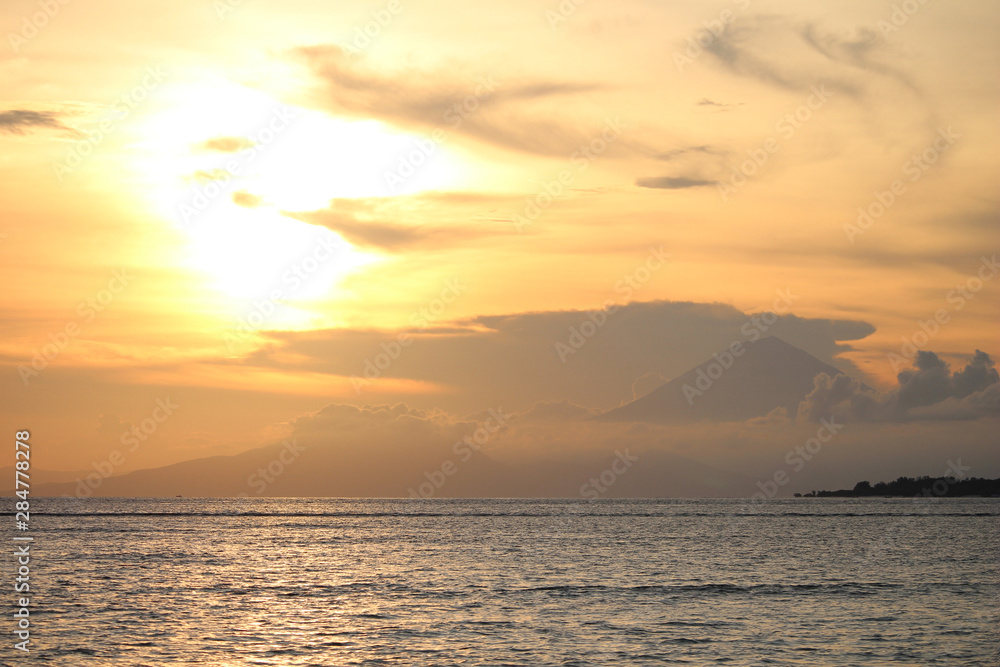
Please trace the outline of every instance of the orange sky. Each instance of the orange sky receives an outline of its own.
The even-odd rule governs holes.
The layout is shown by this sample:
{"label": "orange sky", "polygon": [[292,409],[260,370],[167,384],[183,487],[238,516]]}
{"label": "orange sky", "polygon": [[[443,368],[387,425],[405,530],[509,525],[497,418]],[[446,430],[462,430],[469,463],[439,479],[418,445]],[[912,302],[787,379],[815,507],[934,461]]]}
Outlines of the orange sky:
{"label": "orange sky", "polygon": [[[85,469],[168,396],[182,405],[125,466],[127,470],[259,446],[286,432],[295,419],[330,404],[397,403],[462,415],[498,405],[525,411],[536,402],[570,400],[601,411],[630,399],[639,378],[615,375],[623,348],[594,342],[592,363],[554,367],[563,380],[506,377],[531,339],[549,356],[559,339],[541,339],[545,314],[636,302],[719,304],[722,322],[771,309],[784,316],[789,341],[883,390],[896,385],[891,355],[923,328],[934,330],[920,345],[960,369],[976,349],[997,355],[997,128],[1000,9],[990,2],[926,3],[911,16],[893,12],[893,2],[584,2],[508,2],[489,8],[450,1],[338,3],[292,0],[53,3],[54,15],[41,15],[38,3],[12,0],[1,11],[6,37],[0,53],[0,270],[8,286],[2,308],[0,420],[7,431],[28,426],[48,443],[38,465],[62,470]],[[732,335],[677,316],[669,354],[647,366],[654,385],[688,370]],[[367,363],[387,348],[400,358],[358,389]],[[612,334],[625,348],[652,335],[648,329]],[[465,341],[497,331],[491,352]],[[534,313],[505,329],[491,317]],[[795,295],[786,310],[775,310],[779,291]],[[650,271],[651,248],[670,257]]]}

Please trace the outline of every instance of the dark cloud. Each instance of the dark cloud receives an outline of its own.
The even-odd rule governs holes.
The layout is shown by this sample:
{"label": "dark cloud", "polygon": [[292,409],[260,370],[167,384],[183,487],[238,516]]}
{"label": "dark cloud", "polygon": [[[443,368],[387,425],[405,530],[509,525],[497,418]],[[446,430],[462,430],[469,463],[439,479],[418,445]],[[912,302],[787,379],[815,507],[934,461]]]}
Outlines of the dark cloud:
{"label": "dark cloud", "polygon": [[831,415],[845,420],[860,421],[894,421],[975,419],[986,416],[1000,416],[1000,377],[989,355],[977,350],[966,367],[953,373],[946,362],[931,351],[918,351],[913,368],[897,374],[898,388],[882,394],[872,391],[847,376],[830,377],[824,374],[816,377],[814,389],[800,406],[799,414],[814,421]]}
{"label": "dark cloud", "polygon": [[911,410],[911,415],[914,419],[944,421],[965,421],[978,419],[985,416],[1000,416],[1000,384],[994,384],[982,390],[972,393],[962,398],[950,397],[939,403]]}
{"label": "dark cloud", "polygon": [[25,131],[35,128],[44,128],[64,130],[68,129],[59,119],[56,113],[25,110],[10,110],[0,112],[0,130],[15,134],[23,135]]}
{"label": "dark cloud", "polygon": [[997,384],[1000,378],[989,355],[977,349],[971,360],[963,370],[952,373],[947,364],[931,351],[918,351],[913,370],[902,371],[897,377],[900,386],[895,396],[895,408],[898,413],[905,415],[914,411],[919,415],[932,415],[936,418],[945,418],[947,415],[940,404],[952,398],[954,408],[959,408],[962,413],[968,413],[971,406],[975,405],[988,409],[984,414],[997,414]]}
{"label": "dark cloud", "polygon": [[981,390],[1000,381],[1000,376],[994,367],[994,363],[988,354],[980,350],[976,350],[971,362],[962,370],[953,375],[951,381],[953,394],[958,397],[964,397]]}
{"label": "dark cloud", "polygon": [[[446,308],[434,326],[448,325],[448,333],[415,327],[406,329],[413,337],[412,343],[371,382],[360,386],[360,395],[384,391],[378,379],[414,380],[439,389],[434,398],[443,408],[468,410],[491,404],[521,410],[540,402],[565,401],[606,410],[633,399],[636,379],[651,373],[668,379],[689,371],[695,364],[736,341],[748,341],[758,334],[749,315],[729,305],[657,301],[627,303],[611,314],[600,311],[552,311],[489,316],[449,323]],[[398,338],[399,331],[341,330],[273,333],[269,344],[244,361],[248,364],[362,378],[368,361]],[[855,366],[836,356],[847,347],[841,342],[863,338],[875,330],[868,322],[801,318],[790,315],[776,315],[763,334],[778,336],[841,370],[863,376]],[[560,358],[557,344],[580,346]],[[414,304],[417,311],[428,304]]]}
{"label": "dark cloud", "polygon": [[717,185],[718,181],[698,178],[682,177],[648,177],[636,179],[636,185],[640,187],[659,189],[686,189],[690,188]]}

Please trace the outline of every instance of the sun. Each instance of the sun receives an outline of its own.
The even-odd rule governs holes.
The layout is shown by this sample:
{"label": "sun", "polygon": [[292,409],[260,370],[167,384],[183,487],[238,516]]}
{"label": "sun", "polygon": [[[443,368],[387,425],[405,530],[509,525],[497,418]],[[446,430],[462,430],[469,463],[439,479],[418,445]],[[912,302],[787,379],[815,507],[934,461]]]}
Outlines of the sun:
{"label": "sun", "polygon": [[[286,304],[320,299],[349,274],[381,258],[354,248],[332,231],[293,219],[284,213],[318,210],[327,207],[331,199],[384,197],[453,188],[465,172],[458,158],[441,145],[428,152],[425,139],[396,131],[377,121],[337,119],[319,112],[283,104],[263,92],[222,79],[207,77],[198,82],[179,84],[165,90],[159,106],[140,123],[135,165],[158,214],[188,237],[190,269],[204,274],[210,286],[233,299],[260,299],[280,290]],[[418,151],[423,155],[419,166],[400,180],[398,164]]]}

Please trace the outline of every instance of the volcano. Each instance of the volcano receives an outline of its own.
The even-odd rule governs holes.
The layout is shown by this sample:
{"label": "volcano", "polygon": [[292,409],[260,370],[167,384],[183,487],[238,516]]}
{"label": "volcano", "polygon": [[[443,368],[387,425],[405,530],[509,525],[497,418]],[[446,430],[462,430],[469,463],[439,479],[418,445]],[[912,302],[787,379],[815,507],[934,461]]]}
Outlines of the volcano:
{"label": "volcano", "polygon": [[763,416],[780,407],[785,408],[794,420],[799,404],[813,388],[813,379],[823,372],[831,377],[844,373],[806,352],[774,336],[768,336],[753,342],[735,342],[691,370],[661,386],[644,396],[595,418],[600,421],[623,421],[656,423],[709,421],[718,422],[742,421]]}

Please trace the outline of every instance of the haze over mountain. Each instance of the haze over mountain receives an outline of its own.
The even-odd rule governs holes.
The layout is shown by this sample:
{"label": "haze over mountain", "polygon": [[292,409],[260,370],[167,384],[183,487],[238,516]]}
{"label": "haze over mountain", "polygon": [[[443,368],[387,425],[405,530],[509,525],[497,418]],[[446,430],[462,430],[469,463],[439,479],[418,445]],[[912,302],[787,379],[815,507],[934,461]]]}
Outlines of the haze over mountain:
{"label": "haze over mountain", "polygon": [[795,418],[799,404],[814,387],[814,378],[823,372],[833,378],[843,372],[773,335],[755,341],[735,342],[694,368],[636,400],[599,416],[597,420],[659,423],[708,420],[721,422],[741,421],[766,415],[777,408],[784,408],[791,419]]}
{"label": "haze over mountain", "polygon": [[[332,403],[282,425],[283,433],[268,444],[233,455],[195,458],[171,465],[124,471],[136,430],[123,433],[117,450],[82,473],[33,471],[33,494],[57,496],[175,496],[470,497],[662,497],[746,496],[757,491],[760,483],[781,471],[794,484],[780,490],[784,495],[827,486],[855,472],[860,456],[882,475],[944,474],[952,459],[914,451],[912,431],[891,425],[919,421],[928,441],[938,441],[958,419],[968,421],[976,439],[962,451],[967,463],[954,463],[989,475],[995,439],[989,428],[995,417],[1000,379],[988,354],[978,351],[964,368],[953,370],[932,352],[920,352],[912,369],[899,374],[897,391],[877,392],[795,346],[773,336],[742,344],[735,343],[646,395],[607,412],[566,401],[540,402],[521,412],[491,409],[463,417],[437,410],[425,411],[402,403],[358,406]],[[879,441],[881,456],[871,457],[871,442]],[[806,465],[820,455],[824,466]]]}
{"label": "haze over mountain", "polygon": [[97,469],[78,474],[74,481],[36,484],[33,493],[45,496],[184,497],[232,497],[236,496],[305,497],[697,497],[750,494],[754,489],[752,479],[667,452],[645,452],[638,456],[626,446],[606,455],[590,454],[572,459],[564,457],[505,464],[481,452],[465,461],[447,448],[418,448],[402,459],[385,447],[360,455],[330,443],[306,446],[288,441],[233,456],[210,457],[103,478]]}

